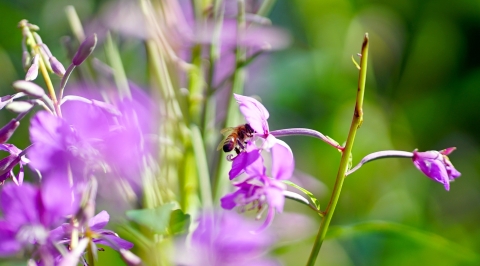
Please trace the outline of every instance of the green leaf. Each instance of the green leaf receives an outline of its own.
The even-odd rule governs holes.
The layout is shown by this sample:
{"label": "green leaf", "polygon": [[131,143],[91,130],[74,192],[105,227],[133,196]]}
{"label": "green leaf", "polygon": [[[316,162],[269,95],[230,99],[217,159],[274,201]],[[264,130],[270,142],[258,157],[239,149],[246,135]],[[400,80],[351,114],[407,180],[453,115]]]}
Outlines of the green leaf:
{"label": "green leaf", "polygon": [[184,233],[188,228],[190,224],[191,220],[191,218],[189,214],[185,214],[179,209],[172,211],[170,218],[169,227],[169,231],[171,235]]}
{"label": "green leaf", "polygon": [[318,210],[320,210],[320,204],[317,198],[310,192],[302,187],[301,187],[294,183],[286,180],[283,181],[283,182],[288,185],[296,188],[301,191],[308,196],[314,205],[317,209]]}
{"label": "green leaf", "polygon": [[141,225],[145,226],[149,228],[156,233],[161,234],[166,233],[170,221],[171,211],[175,205],[172,203],[168,203],[154,209],[149,209],[131,210],[126,213],[127,217],[133,221]]}
{"label": "green leaf", "polygon": [[436,234],[420,230],[416,228],[400,224],[383,221],[368,221],[346,226],[333,226],[328,230],[326,238],[334,238],[351,237],[367,233],[377,232],[395,234],[407,239],[419,245],[437,250],[443,252],[440,254],[448,254],[458,259],[473,262],[480,262],[480,257],[472,251],[463,247],[460,245]]}

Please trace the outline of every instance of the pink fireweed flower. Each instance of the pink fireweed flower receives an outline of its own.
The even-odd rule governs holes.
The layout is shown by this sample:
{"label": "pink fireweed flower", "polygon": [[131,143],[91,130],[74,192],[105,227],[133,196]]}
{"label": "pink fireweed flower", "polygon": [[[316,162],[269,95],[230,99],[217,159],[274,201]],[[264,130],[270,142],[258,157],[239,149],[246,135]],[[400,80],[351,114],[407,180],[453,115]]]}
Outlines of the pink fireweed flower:
{"label": "pink fireweed flower", "polygon": [[450,182],[455,181],[453,180],[461,175],[461,173],[455,169],[453,165],[447,156],[448,155],[455,150],[455,147],[451,147],[440,151],[435,151],[417,152],[417,150],[413,151],[413,156],[412,158],[414,165],[428,177],[437,182],[442,183],[447,191],[450,189]]}
{"label": "pink fireweed flower", "polygon": [[293,156],[291,156],[291,151],[282,145],[275,145],[271,148],[272,162],[271,177],[267,176],[265,167],[259,150],[254,148],[255,144],[249,143],[246,150],[235,159],[229,176],[233,176],[232,171],[246,174],[247,178],[243,181],[234,185],[238,188],[235,192],[225,195],[221,200],[221,204],[222,208],[230,210],[238,206],[242,211],[246,211],[246,206],[250,205],[252,209],[257,209],[259,219],[263,211],[268,208],[267,216],[264,223],[259,230],[262,230],[271,224],[276,211],[282,213],[285,199],[283,192],[286,190],[286,185],[280,181],[290,178],[294,169],[293,164],[282,164],[280,158],[285,157],[287,162],[293,161]]}
{"label": "pink fireweed flower", "polygon": [[76,213],[79,205],[80,194],[70,188],[67,179],[62,176],[56,176],[42,182],[40,189],[28,183],[19,186],[9,183],[4,186],[0,194],[0,209],[4,216],[0,220],[0,256],[3,257],[17,255],[23,249],[33,251],[33,257],[41,261],[46,265],[52,265],[53,259],[56,253],[54,243],[58,240],[55,235],[48,232],[63,222],[66,217]]}
{"label": "pink fireweed flower", "polygon": [[[236,94],[234,96],[238,103],[240,110],[250,127],[255,131],[254,138],[263,140],[262,149],[270,151],[275,147],[275,153],[272,152],[272,167],[277,169],[282,168],[288,169],[287,173],[294,170],[294,163],[293,154],[289,146],[284,142],[270,134],[269,127],[267,120],[269,116],[269,113],[266,109],[260,102],[253,98]],[[230,173],[230,179],[232,179],[243,171],[239,168],[247,165],[251,160],[252,153],[248,158],[240,155],[236,157],[233,163],[232,170]],[[250,151],[254,150],[252,146]],[[287,179],[288,177],[280,179]]]}

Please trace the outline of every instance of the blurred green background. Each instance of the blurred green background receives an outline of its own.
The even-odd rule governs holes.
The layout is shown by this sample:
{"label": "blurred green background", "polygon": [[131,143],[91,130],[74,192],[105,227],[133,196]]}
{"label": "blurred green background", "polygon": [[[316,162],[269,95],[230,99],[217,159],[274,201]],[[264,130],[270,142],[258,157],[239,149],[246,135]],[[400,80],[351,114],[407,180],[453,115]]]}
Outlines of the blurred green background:
{"label": "blurred green background", "polygon": [[[414,1],[410,0],[379,1],[375,0],[352,1],[344,0],[279,0],[273,8],[270,17],[274,25],[284,28],[291,34],[292,42],[288,48],[271,54],[264,61],[261,72],[249,77],[246,93],[259,95],[270,113],[270,128],[304,127],[316,129],[342,143],[346,137],[353,112],[358,72],[350,59],[359,52],[364,33],[370,34],[370,57],[364,109],[365,120],[357,135],[353,153],[354,165],[366,154],[380,150],[440,150],[454,145],[458,149],[449,157],[462,176],[451,185],[450,193],[441,185],[430,180],[417,170],[408,159],[389,159],[372,162],[347,178],[332,223],[332,233],[336,226],[348,226],[371,221],[384,221],[404,225],[391,230],[377,223],[372,225],[375,230],[344,230],[342,237],[326,241],[316,265],[475,265],[474,258],[480,250],[480,155],[478,151],[480,122],[480,0],[447,1],[443,0]],[[60,38],[71,33],[64,11],[66,5],[73,4],[83,22],[87,23],[105,12],[107,1],[70,1],[58,0],[36,1],[16,1],[0,0],[0,95],[12,94],[11,82],[24,77],[21,61],[21,32],[15,27],[21,19],[27,19],[41,28],[40,34],[55,56],[67,66],[66,53]],[[316,139],[292,137],[285,139],[294,152],[300,183],[318,195],[323,207],[327,205],[334,182],[340,156],[338,152]],[[282,215],[278,215],[274,227],[282,230],[307,231],[302,238],[290,238],[276,248],[273,253],[287,265],[300,265],[306,262],[320,219],[296,203],[287,203],[286,212],[304,213],[308,222],[281,227]],[[140,41],[127,41],[121,47],[127,74],[136,83],[147,84],[141,66],[145,55]],[[28,138],[27,126],[23,125],[10,142],[24,148]],[[4,110],[0,114],[1,125],[13,115]],[[286,213],[282,220],[289,220]]]}

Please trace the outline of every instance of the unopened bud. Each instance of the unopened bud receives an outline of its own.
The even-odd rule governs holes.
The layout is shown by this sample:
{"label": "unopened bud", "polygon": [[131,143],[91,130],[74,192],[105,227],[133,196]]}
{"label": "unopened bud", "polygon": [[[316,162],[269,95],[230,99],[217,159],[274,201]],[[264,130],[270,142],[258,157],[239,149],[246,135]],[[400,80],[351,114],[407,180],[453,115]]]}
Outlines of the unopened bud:
{"label": "unopened bud", "polygon": [[32,34],[35,40],[38,45],[43,44],[43,42],[40,36],[40,35],[35,32],[32,33]]}
{"label": "unopened bud", "polygon": [[8,104],[7,103],[6,109],[16,113],[23,113],[29,111],[33,106],[33,104],[29,102],[21,101],[15,101]]}
{"label": "unopened bud", "polygon": [[93,51],[95,47],[97,42],[97,38],[96,34],[93,34],[85,39],[80,46],[75,55],[72,61],[72,63],[76,66],[77,66],[83,63],[86,59]]}
{"label": "unopened bud", "polygon": [[29,81],[34,80],[36,79],[38,75],[39,65],[39,55],[35,55],[32,60],[32,63],[28,70],[26,74],[25,80]]}
{"label": "unopened bud", "polygon": [[14,89],[20,92],[23,92],[28,95],[33,97],[40,98],[44,96],[45,94],[44,89],[32,82],[23,80],[17,80],[19,81],[15,81],[12,85]]}
{"label": "unopened bud", "polygon": [[22,61],[23,67],[25,71],[28,71],[29,67],[30,67],[32,62],[31,59],[30,53],[27,51],[23,51],[22,57]]}
{"label": "unopened bud", "polygon": [[53,56],[50,50],[46,44],[43,43],[38,45],[40,45],[40,47],[46,55],[49,58]]}
{"label": "unopened bud", "polygon": [[131,252],[125,249],[121,249],[119,250],[122,258],[127,264],[129,266],[138,266],[142,265],[142,262],[140,258]]}
{"label": "unopened bud", "polygon": [[2,144],[9,140],[10,138],[13,134],[20,124],[20,122],[15,119],[13,119],[3,127],[0,130],[0,143]]}
{"label": "unopened bud", "polygon": [[54,73],[60,77],[63,77],[65,73],[65,69],[63,65],[53,56],[49,58],[49,62]]}
{"label": "unopened bud", "polygon": [[40,30],[39,26],[35,25],[36,24],[27,23],[27,25],[29,29],[34,31],[38,31]]}

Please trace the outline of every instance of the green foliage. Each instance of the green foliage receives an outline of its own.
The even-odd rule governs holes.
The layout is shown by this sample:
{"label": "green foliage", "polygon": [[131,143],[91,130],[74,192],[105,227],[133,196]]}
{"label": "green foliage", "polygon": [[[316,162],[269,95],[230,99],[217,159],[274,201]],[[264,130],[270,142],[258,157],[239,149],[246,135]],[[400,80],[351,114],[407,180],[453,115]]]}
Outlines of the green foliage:
{"label": "green foliage", "polygon": [[180,234],[185,233],[189,226],[191,222],[191,216],[188,214],[183,213],[180,209],[176,209],[171,212],[171,214],[169,224],[169,231],[171,235]]}
{"label": "green foliage", "polygon": [[153,209],[148,209],[130,210],[126,212],[127,217],[138,224],[144,226],[148,228],[154,232],[159,234],[163,234],[167,233],[167,230],[171,224],[171,216],[172,210],[175,205],[172,203],[168,203]]}

